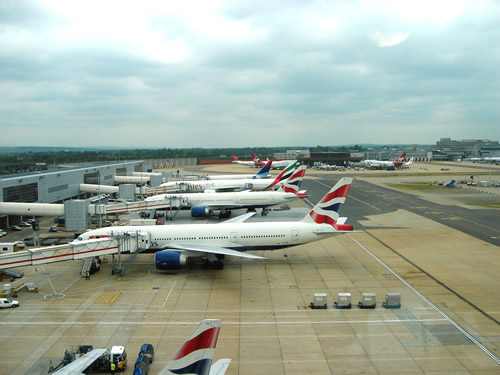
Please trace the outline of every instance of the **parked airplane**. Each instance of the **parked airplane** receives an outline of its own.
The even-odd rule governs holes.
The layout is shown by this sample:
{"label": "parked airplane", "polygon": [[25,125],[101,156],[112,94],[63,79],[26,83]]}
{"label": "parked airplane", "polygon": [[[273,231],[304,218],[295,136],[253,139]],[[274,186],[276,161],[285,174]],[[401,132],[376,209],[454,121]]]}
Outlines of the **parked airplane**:
{"label": "parked airplane", "polygon": [[299,198],[306,198],[305,192],[299,190],[302,180],[306,170],[306,166],[299,166],[292,174],[280,187],[277,191],[269,191],[257,192],[253,191],[235,192],[207,193],[169,194],[162,194],[153,196],[145,199],[145,201],[163,206],[167,203],[172,208],[176,208],[191,209],[191,217],[204,217],[213,215],[214,211],[220,211],[220,217],[230,217],[232,209],[249,209],[262,208],[262,216],[268,213],[267,207],[286,203]]}
{"label": "parked airplane", "polygon": [[361,167],[369,169],[386,169],[392,167],[397,168],[401,166],[405,162],[406,153],[404,152],[401,156],[394,160],[388,160],[386,161],[382,160],[378,160],[366,159],[358,163],[353,163],[353,167]]}
{"label": "parked airplane", "polygon": [[150,248],[160,250],[155,253],[155,265],[158,270],[173,270],[178,269],[189,261],[199,259],[203,260],[211,267],[222,269],[223,265],[218,259],[223,259],[225,255],[257,259],[264,258],[244,252],[254,250],[271,250],[285,248],[320,240],[335,235],[353,231],[353,226],[345,224],[346,219],[339,216],[352,182],[352,178],[342,178],[301,221],[265,222],[242,223],[254,213],[245,214],[218,224],[190,224],[120,227],[112,227],[102,228],[86,232],[80,235],[75,241],[89,240],[134,233],[147,234]]}
{"label": "parked airplane", "polygon": [[207,176],[207,180],[217,180],[238,179],[251,179],[268,178],[272,176],[269,173],[271,166],[272,162],[270,161],[264,165],[256,174],[242,174],[220,175],[211,175]]}
{"label": "parked airplane", "polygon": [[249,166],[250,167],[254,167],[256,166],[254,160],[242,160],[238,159],[233,153],[232,158],[232,163]]}
{"label": "parked airplane", "polygon": [[399,167],[402,169],[406,169],[411,168],[409,167],[413,164],[414,160],[414,157],[410,158],[407,162],[403,162],[403,164]]}
{"label": "parked airplane", "polygon": [[[297,160],[293,159],[284,160],[286,159],[284,159],[282,160],[271,160],[272,163],[271,168],[274,169],[281,169],[286,167],[291,163]],[[254,159],[255,164],[261,166],[265,165],[269,160],[265,161],[260,160],[257,155],[253,154],[251,155]]]}
{"label": "parked airplane", "polygon": [[74,361],[70,363],[62,368],[52,373],[52,375],[79,375],[84,373],[82,372],[91,365],[101,356],[108,350],[106,349],[95,349],[78,358]]}
{"label": "parked airplane", "polygon": [[483,152],[479,151],[480,157],[478,158],[469,158],[469,160],[474,162],[474,163],[478,162],[487,163],[491,163],[500,164],[500,157],[486,157]]}
{"label": "parked airplane", "polygon": [[232,359],[222,359],[218,361],[212,366],[212,363],[219,334],[221,325],[221,321],[217,319],[207,319],[202,321],[199,325],[186,340],[184,343],[169,360],[164,368],[160,371],[159,375],[174,375],[181,374],[204,375],[224,375]]}
{"label": "parked airplane", "polygon": [[176,188],[184,192],[223,192],[234,191],[255,190],[253,191],[264,190],[277,189],[286,179],[290,177],[296,166],[296,161],[291,164],[271,182],[271,180],[264,179],[214,180],[203,180],[181,181],[171,181],[160,185],[161,187]]}

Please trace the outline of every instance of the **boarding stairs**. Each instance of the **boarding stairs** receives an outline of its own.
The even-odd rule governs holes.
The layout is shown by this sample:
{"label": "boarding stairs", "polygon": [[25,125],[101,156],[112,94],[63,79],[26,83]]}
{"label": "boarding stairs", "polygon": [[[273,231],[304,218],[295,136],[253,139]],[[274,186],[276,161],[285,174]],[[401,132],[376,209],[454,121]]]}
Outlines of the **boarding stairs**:
{"label": "boarding stairs", "polygon": [[88,257],[90,258],[85,258],[84,261],[81,271],[81,275],[82,277],[86,277],[88,271],[89,273],[92,266],[93,258],[94,257]]}

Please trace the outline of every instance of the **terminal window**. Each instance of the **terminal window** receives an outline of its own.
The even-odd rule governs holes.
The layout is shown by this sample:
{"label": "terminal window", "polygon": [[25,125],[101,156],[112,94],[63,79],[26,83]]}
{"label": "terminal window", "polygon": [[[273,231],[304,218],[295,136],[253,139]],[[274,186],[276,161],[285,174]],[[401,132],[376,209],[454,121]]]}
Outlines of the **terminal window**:
{"label": "terminal window", "polygon": [[30,184],[8,187],[4,187],[3,192],[4,202],[10,202],[29,203],[38,201],[38,183],[30,183]]}

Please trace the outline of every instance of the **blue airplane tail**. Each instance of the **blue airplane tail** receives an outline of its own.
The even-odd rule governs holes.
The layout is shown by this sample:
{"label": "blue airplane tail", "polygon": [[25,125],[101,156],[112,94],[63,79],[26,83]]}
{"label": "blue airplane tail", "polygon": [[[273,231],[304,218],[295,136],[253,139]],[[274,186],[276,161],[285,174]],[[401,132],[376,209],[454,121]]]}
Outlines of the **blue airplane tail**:
{"label": "blue airplane tail", "polygon": [[268,178],[269,176],[269,174],[272,163],[271,161],[268,161],[263,168],[259,170],[253,178],[256,179],[264,178]]}

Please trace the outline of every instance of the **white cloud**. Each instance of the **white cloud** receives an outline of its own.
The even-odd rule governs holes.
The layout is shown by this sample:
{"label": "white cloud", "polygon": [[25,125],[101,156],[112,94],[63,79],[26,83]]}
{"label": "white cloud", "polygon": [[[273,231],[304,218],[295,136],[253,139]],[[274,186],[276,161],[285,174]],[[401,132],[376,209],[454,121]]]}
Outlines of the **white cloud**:
{"label": "white cloud", "polygon": [[373,36],[378,46],[383,47],[390,47],[395,46],[403,42],[408,38],[409,34],[404,32],[378,32],[373,33]]}

